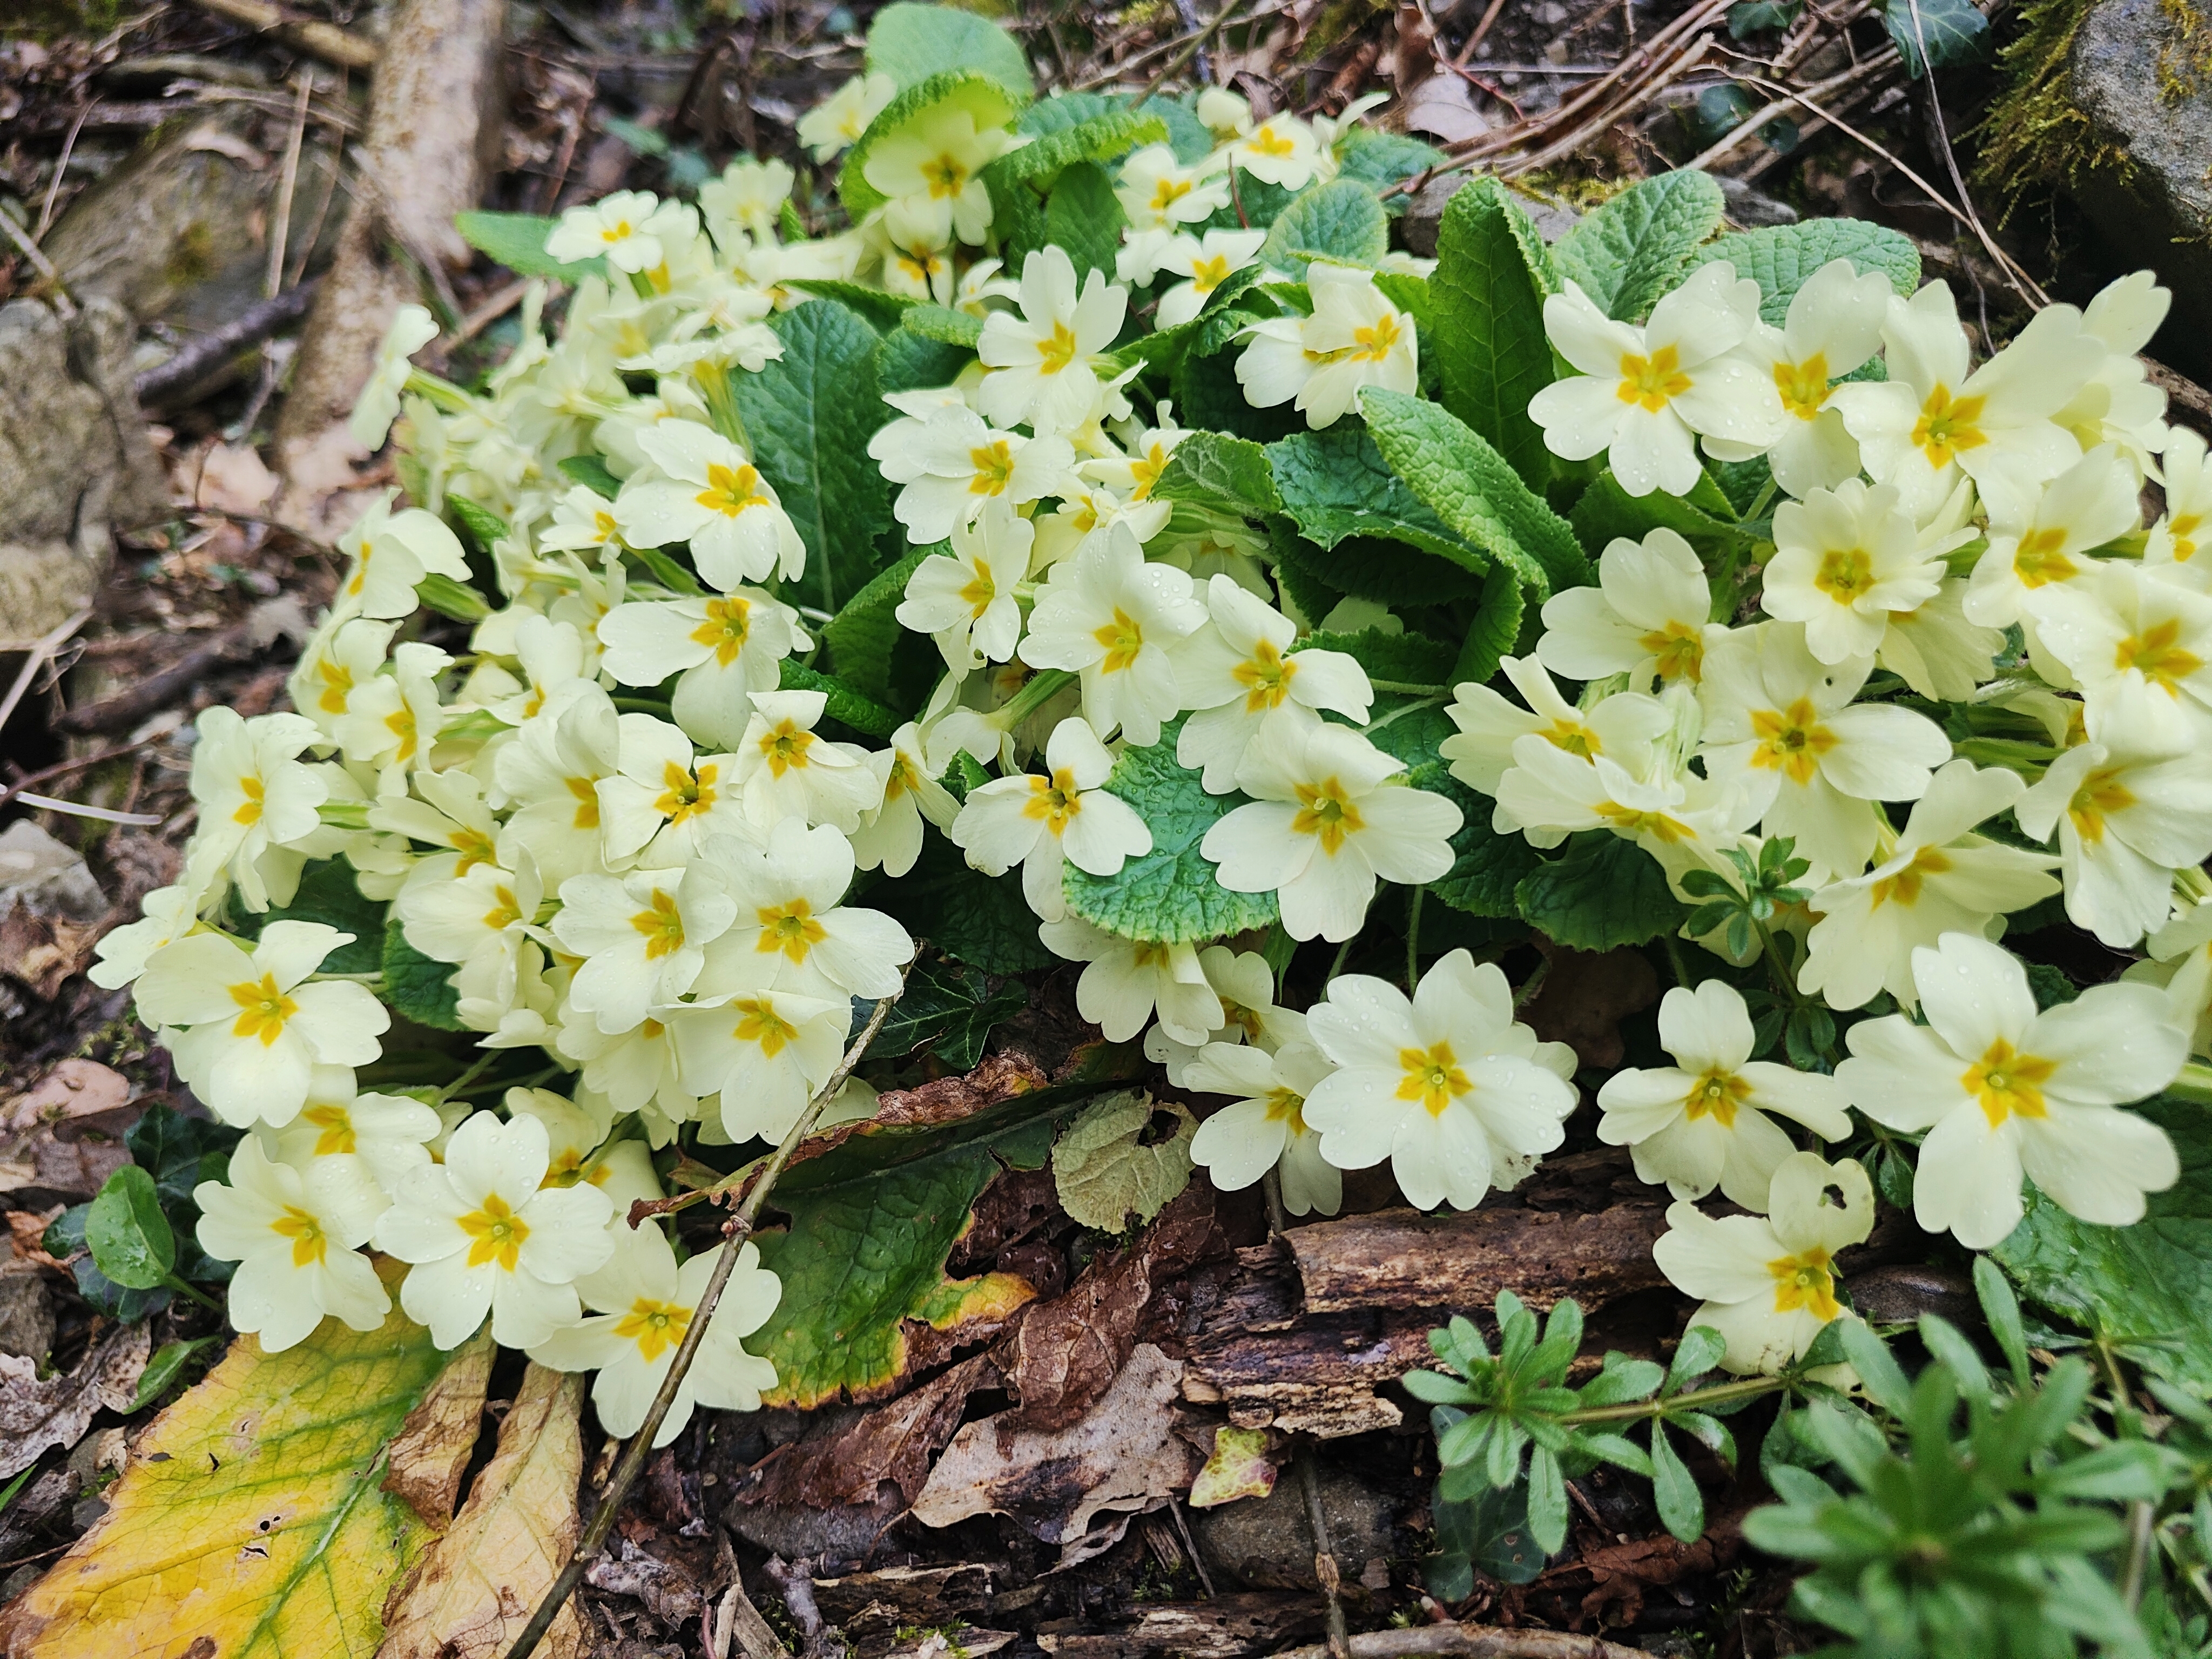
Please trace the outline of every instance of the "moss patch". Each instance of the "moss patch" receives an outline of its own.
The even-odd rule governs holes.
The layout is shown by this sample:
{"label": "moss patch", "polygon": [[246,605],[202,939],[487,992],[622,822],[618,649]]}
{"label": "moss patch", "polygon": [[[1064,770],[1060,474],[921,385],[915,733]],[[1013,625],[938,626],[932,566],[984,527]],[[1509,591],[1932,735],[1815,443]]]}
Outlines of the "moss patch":
{"label": "moss patch", "polygon": [[[2124,180],[2133,167],[2126,150],[2098,137],[2087,117],[2072,100],[2069,62],[2077,31],[2095,0],[2030,0],[2019,8],[2021,31],[1998,55],[2007,87],[1970,135],[1979,149],[1974,182],[2002,201],[2006,218],[2024,204],[2039,201],[2075,183],[2091,167],[2110,169]],[[2161,0],[2165,6],[2189,9],[2192,0]]]}

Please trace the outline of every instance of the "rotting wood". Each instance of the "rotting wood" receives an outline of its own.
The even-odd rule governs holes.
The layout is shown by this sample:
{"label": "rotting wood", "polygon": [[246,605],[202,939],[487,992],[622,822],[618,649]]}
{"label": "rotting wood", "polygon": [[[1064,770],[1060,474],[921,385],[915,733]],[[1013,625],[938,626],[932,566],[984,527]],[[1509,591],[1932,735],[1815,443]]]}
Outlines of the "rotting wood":
{"label": "rotting wood", "polygon": [[1266,1592],[1238,1592],[1195,1602],[1158,1604],[1139,1608],[1134,1624],[1102,1632],[1080,1620],[1048,1621],[1037,1627],[1036,1640],[1044,1651],[1068,1659],[1119,1659],[1120,1656],[1152,1653],[1172,1654],[1182,1659],[1237,1659],[1237,1656],[1271,1652],[1285,1643],[1318,1630],[1322,1622],[1320,1605],[1312,1596]]}

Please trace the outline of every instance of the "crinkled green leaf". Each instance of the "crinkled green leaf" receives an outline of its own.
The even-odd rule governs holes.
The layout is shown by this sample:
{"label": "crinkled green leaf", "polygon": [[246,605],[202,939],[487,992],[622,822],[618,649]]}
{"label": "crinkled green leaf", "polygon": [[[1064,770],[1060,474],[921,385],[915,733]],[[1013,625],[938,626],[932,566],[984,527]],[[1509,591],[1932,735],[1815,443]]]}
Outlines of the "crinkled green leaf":
{"label": "crinkled green leaf", "polygon": [[491,509],[457,493],[448,492],[444,499],[453,517],[460,520],[460,526],[483,551],[489,554],[495,545],[512,533],[508,520]]}
{"label": "crinkled green leaf", "polygon": [[1109,283],[1114,277],[1121,234],[1128,221],[1105,169],[1097,163],[1085,161],[1072,164],[1061,173],[1045,208],[1044,228],[1047,240],[1066,252],[1080,282],[1087,282],[1087,270],[1102,271]]}
{"label": "crinkled green leaf", "polygon": [[1115,107],[1072,125],[1058,128],[987,163],[981,175],[995,199],[1018,186],[1049,192],[1066,168],[1079,162],[1112,163],[1141,145],[1166,141],[1168,126],[1158,114]]}
{"label": "crinkled green leaf", "polygon": [[[1158,1103],[1144,1091],[1130,1091],[1102,1098],[1079,1115],[1054,1144],[1051,1159],[1057,1197],[1071,1218],[1085,1226],[1115,1234],[1150,1219],[1188,1186],[1194,1167],[1189,1148],[1198,1126],[1194,1115],[1176,1103]],[[1173,1131],[1163,1135],[1151,1127],[1153,1117],[1164,1111],[1175,1119]]]}
{"label": "crinkled green leaf", "polygon": [[1327,649],[1351,656],[1366,671],[1371,681],[1442,687],[1455,660],[1454,647],[1420,634],[1371,629],[1352,634],[1314,632],[1296,641],[1291,650]]}
{"label": "crinkled green leaf", "polygon": [[907,314],[921,304],[910,296],[890,294],[855,283],[832,279],[795,278],[786,281],[781,286],[818,298],[832,300],[854,311],[880,332],[888,332],[900,326]]}
{"label": "crinkled green leaf", "polygon": [[1152,488],[1152,499],[1189,502],[1248,520],[1264,520],[1284,509],[1267,450],[1260,444],[1218,432],[1199,431],[1183,440],[1172,453]]}
{"label": "crinkled green leaf", "polygon": [[978,131],[1007,126],[1030,97],[1029,93],[995,76],[988,69],[958,65],[932,67],[903,82],[900,91],[873,120],[846,156],[838,180],[839,197],[856,223],[886,199],[865,177],[866,161],[876,143],[939,106],[969,111]]}
{"label": "crinkled green leaf", "polygon": [[979,1062],[992,1027],[1024,1012],[1028,1001],[1021,983],[1009,981],[994,991],[985,975],[975,969],[951,961],[923,961],[910,969],[902,994],[867,1051],[866,1058],[897,1058],[927,1047],[954,1073],[967,1073]]}
{"label": "crinkled green leaf", "polygon": [[396,1012],[416,1024],[443,1030],[465,1030],[457,1015],[458,993],[453,984],[453,965],[428,959],[406,941],[400,921],[395,917],[387,923],[383,934],[382,969],[384,976],[381,998]]}
{"label": "crinkled green leaf", "polygon": [[1571,836],[1564,856],[1545,862],[1522,879],[1515,891],[1520,912],[1530,926],[1558,943],[1585,951],[1602,951],[1625,945],[1639,945],[1677,930],[1690,910],[1673,896],[1663,869],[1635,843],[1605,830],[1593,830]]}
{"label": "crinkled green leaf", "polygon": [[[1358,181],[1376,191],[1416,176],[1442,163],[1447,159],[1443,152],[1434,146],[1408,135],[1357,125],[1338,144],[1339,177]],[[1407,198],[1402,194],[1391,201],[1401,207]]]}
{"label": "crinkled green leaf", "polygon": [[868,737],[888,738],[904,721],[899,713],[866,696],[839,678],[808,667],[790,657],[780,663],[780,690],[818,691],[825,695],[824,715]]}
{"label": "crinkled green leaf", "polygon": [[1486,578],[1477,614],[1468,630],[1448,682],[1454,686],[1465,683],[1486,684],[1497,673],[1502,658],[1514,653],[1527,612],[1523,591],[1511,568],[1503,564],[1494,566]]}
{"label": "crinkled green leaf", "polygon": [[1905,63],[1911,78],[1919,79],[1930,65],[1938,69],[1984,61],[1989,54],[1990,39],[1988,18],[1972,0],[1886,0],[1878,9],[1886,29]]}
{"label": "crinkled green leaf", "polygon": [[258,940],[269,922],[295,920],[327,925],[354,935],[352,942],[339,946],[323,960],[321,972],[364,975],[380,970],[387,904],[362,896],[352,866],[343,858],[311,860],[302,867],[298,888],[290,903],[258,914],[247,912],[234,915],[229,925],[241,938]]}
{"label": "crinkled green leaf", "polygon": [[2180,1176],[2173,1188],[2148,1194],[2147,1216],[2130,1226],[2100,1226],[2071,1217],[2029,1184],[2025,1218],[2010,1236],[1990,1252],[2029,1301],[2081,1324],[2148,1369],[2200,1395],[2212,1392],[2212,1310],[2208,1310],[2203,1287],[2212,1281],[2212,1121],[2203,1105],[2160,1097],[2134,1109],[2166,1133],[2180,1158]]}
{"label": "crinkled green leaf", "polygon": [[573,283],[590,275],[606,275],[607,268],[603,257],[573,262],[560,261],[546,252],[546,243],[558,222],[556,218],[519,213],[469,210],[456,215],[454,227],[465,242],[498,264],[522,276],[556,278]]}
{"label": "crinkled green leaf", "polygon": [[[950,544],[941,543],[912,548],[902,559],[871,579],[823,629],[837,678],[854,690],[872,699],[904,706],[904,700],[893,691],[895,660],[902,645],[916,637],[899,625],[895,614],[910,576],[923,559],[945,551]],[[933,648],[927,653],[930,663],[942,668]]]}
{"label": "crinkled green leaf", "polygon": [[1443,404],[1496,448],[1522,478],[1539,487],[1552,471],[1540,429],[1527,414],[1529,400],[1553,379],[1553,362],[1541,318],[1545,294],[1525,258],[1523,237],[1536,234],[1520,204],[1494,179],[1477,179],[1451,197],[1439,225],[1436,269],[1428,283],[1436,326],[1424,334],[1424,343],[1440,370]]}
{"label": "crinkled green leaf", "polygon": [[1324,431],[1297,433],[1265,447],[1284,508],[1308,539],[1326,550],[1351,537],[1377,537],[1406,543],[1479,575],[1489,568],[1489,557],[1459,536],[1421,497],[1415,488],[1391,470],[1366,425],[1342,420]]}
{"label": "crinkled green leaf", "polygon": [[1717,183],[1703,172],[1684,169],[1640,180],[1581,219],[1553,246],[1553,256],[1562,276],[1572,279],[1602,311],[1621,320],[1641,320],[1657,300],[1675,285],[1698,246],[1721,226],[1725,201]]}
{"label": "crinkled green leaf", "polygon": [[[1014,123],[1019,131],[1035,137],[1046,137],[1130,107],[1128,96],[1091,91],[1054,90],[1026,106]],[[1154,100],[1153,112],[1165,100]]]}
{"label": "crinkled green leaf", "polygon": [[882,337],[875,349],[875,362],[880,392],[885,393],[951,386],[975,359],[973,348],[933,339],[903,325]]}
{"label": "crinkled green leaf", "polygon": [[1200,845],[1212,825],[1247,799],[1243,794],[1210,795],[1202,787],[1200,771],[1182,768],[1174,757],[1182,720],[1169,723],[1157,744],[1124,749],[1103,787],[1133,808],[1152,835],[1151,852],[1127,860],[1116,876],[1095,876],[1069,863],[1063,869],[1063,891],[1072,913],[1119,936],[1145,941],[1179,943],[1205,940],[1271,924],[1279,915],[1274,895],[1235,893],[1219,885],[1214,865],[1203,856]]}
{"label": "crinkled green leaf", "polygon": [[969,313],[935,304],[915,304],[902,316],[900,326],[925,338],[973,350],[979,342],[982,328],[982,320]]}
{"label": "crinkled green leaf", "polygon": [[1191,349],[1172,368],[1170,380],[1176,420],[1199,430],[1207,430],[1264,444],[1304,428],[1304,421],[1289,402],[1262,409],[1249,404],[1236,375],[1237,362],[1246,346],[1236,342],[1210,353]]}
{"label": "crinkled green leaf", "polygon": [[1778,328],[1785,322],[1790,302],[1801,287],[1821,267],[1838,258],[1848,258],[1859,273],[1885,275],[1899,297],[1909,297],[1920,285],[1921,261],[1917,246],[1903,234],[1887,227],[1851,218],[1821,218],[1725,235],[1698,250],[1695,264],[1726,259],[1741,276],[1757,280],[1761,289],[1761,319]]}
{"label": "crinkled green leaf", "polygon": [[1034,84],[1023,48],[1007,31],[987,16],[954,7],[896,0],[876,13],[868,30],[866,58],[868,71],[890,75],[902,90],[945,72],[980,72],[997,81],[1018,101],[1026,102],[1033,96]]}
{"label": "crinkled green leaf", "polygon": [[1680,498],[1656,490],[1640,497],[1630,496],[1607,468],[1583,491],[1569,514],[1572,529],[1594,560],[1612,540],[1622,538],[1639,541],[1657,527],[1674,529],[1702,555],[1735,554],[1748,550],[1755,539],[1743,529]]}
{"label": "crinkled green leaf", "polygon": [[1273,222],[1261,256],[1273,269],[1303,275],[1308,259],[1316,256],[1370,266],[1378,264],[1389,250],[1389,218],[1373,189],[1358,179],[1340,177],[1302,191]]}
{"label": "crinkled green leaf", "polygon": [[864,1121],[821,1155],[793,1161],[775,1190],[775,1206],[791,1218],[787,1230],[758,1235],[763,1265],[780,1274],[783,1293],[775,1314],[747,1346],[775,1363],[779,1383],[766,1402],[807,1408],[846,1396],[866,1401],[893,1391],[911,1370],[908,1324],[945,1331],[974,1321],[999,1321],[1036,1295],[1036,1287],[1012,1273],[990,1273],[957,1280],[946,1273],[947,1254],[969,1224],[974,1204],[1002,1168],[1039,1169],[1048,1156],[1050,1122],[1097,1091],[1097,1082],[1076,1082],[1012,1097],[951,1124],[899,1126]]}
{"label": "crinkled green leaf", "polygon": [[1460,538],[1513,569],[1540,597],[1591,581],[1593,573],[1571,526],[1527,486],[1492,446],[1442,406],[1413,396],[1370,386],[1362,396],[1369,426],[1383,461]]}
{"label": "crinkled green leaf", "polygon": [[806,546],[804,575],[786,593],[832,614],[873,574],[877,533],[892,523],[889,485],[866,447],[886,418],[875,366],[878,336],[865,320],[835,301],[817,300],[777,314],[771,325],[783,343],[783,355],[756,373],[735,376],[734,392],[755,464],[775,489]]}

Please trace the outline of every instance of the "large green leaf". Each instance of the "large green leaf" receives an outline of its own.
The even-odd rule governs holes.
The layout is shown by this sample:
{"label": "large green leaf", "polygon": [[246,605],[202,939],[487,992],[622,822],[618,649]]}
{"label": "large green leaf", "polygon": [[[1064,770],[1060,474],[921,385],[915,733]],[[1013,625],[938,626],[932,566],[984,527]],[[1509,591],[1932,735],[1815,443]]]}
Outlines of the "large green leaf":
{"label": "large green leaf", "polygon": [[1440,405],[1410,395],[1370,387],[1362,395],[1370,431],[1384,461],[1456,535],[1508,566],[1540,596],[1591,581],[1591,571],[1571,527],[1531,490],[1493,447]]}
{"label": "large green leaf", "polygon": [[984,974],[971,967],[951,961],[922,961],[909,971],[903,991],[866,1053],[868,1058],[899,1058],[927,1047],[954,1073],[968,1073],[979,1062],[992,1027],[1022,1012],[1027,1006],[1026,991],[1018,981],[1005,981],[994,991]]}
{"label": "large green leaf", "polygon": [[1030,96],[984,70],[961,65],[933,70],[907,83],[877,116],[848,154],[838,177],[838,193],[849,215],[856,223],[886,199],[865,177],[866,162],[876,143],[939,108],[967,110],[978,131],[1008,126]]}
{"label": "large green leaf", "polygon": [[452,981],[454,966],[428,958],[407,942],[399,920],[394,917],[387,923],[382,936],[383,1000],[399,1014],[418,1024],[447,1031],[465,1030],[457,1015],[458,994]]}
{"label": "large green leaf", "polygon": [[2083,1326],[2143,1364],[2197,1394],[2212,1393],[2212,1313],[2203,1291],[2212,1280],[2212,1119],[2201,1104],[2160,1097],[2136,1109],[2170,1135],[2179,1156],[2182,1174],[2172,1188],[2148,1195],[2146,1218],[2126,1227],[2101,1226],[2075,1219],[2029,1185],[2025,1218],[1991,1253],[2029,1299]]}
{"label": "large green leaf", "polygon": [[774,488],[806,545],[807,562],[795,595],[833,615],[873,574],[876,535],[891,523],[889,484],[867,452],[868,441],[886,418],[874,361],[878,337],[863,319],[835,301],[817,300],[778,314],[772,325],[784,345],[783,356],[733,382],[736,397],[755,463]]}
{"label": "large green leaf", "polygon": [[1449,680],[1453,686],[1467,682],[1485,684],[1494,676],[1504,656],[1514,653],[1527,611],[1522,590],[1510,568],[1501,564],[1493,568],[1486,580],[1477,615],[1469,626]]}
{"label": "large green leaf", "polygon": [[[1111,163],[1139,146],[1167,140],[1167,125],[1158,114],[1116,107],[1080,122],[1058,128],[994,159],[982,168],[981,177],[995,200],[1018,185],[1041,192],[1049,191],[1065,169],[1079,162]],[[1064,103],[1066,100],[1055,100],[1033,109]]]}
{"label": "large green leaf", "polygon": [[1324,431],[1298,433],[1265,447],[1284,507],[1309,541],[1329,550],[1352,536],[1377,537],[1402,542],[1479,574],[1489,568],[1490,558],[1455,533],[1388,464],[1365,425],[1342,420]]}
{"label": "large green leaf", "polygon": [[1848,258],[1860,273],[1887,276],[1899,296],[1909,298],[1920,284],[1921,259],[1917,246],[1907,236],[1887,227],[1850,218],[1822,218],[1723,236],[1698,251],[1696,264],[1727,259],[1740,276],[1755,279],[1761,288],[1761,319],[1778,328],[1785,322],[1790,302],[1801,287],[1822,266],[1838,258]]}
{"label": "large green leaf", "polygon": [[782,283],[783,287],[816,297],[834,300],[858,313],[878,331],[884,333],[900,327],[908,314],[921,303],[910,296],[890,294],[854,282],[823,278],[793,278]]}
{"label": "large green leaf", "polygon": [[969,1322],[1000,1320],[1036,1294],[1036,1287],[1014,1274],[994,1273],[955,1280],[945,1271],[949,1251],[969,1224],[974,1204],[1002,1168],[1038,1170],[1048,1158],[1052,1121],[1099,1089],[1097,1082],[1080,1082],[1014,1096],[951,1124],[896,1127],[865,1122],[824,1155],[793,1164],[775,1188],[775,1206],[791,1217],[788,1231],[758,1235],[763,1262],[781,1278],[782,1298],[769,1322],[748,1345],[775,1363],[779,1382],[766,1403],[810,1407],[844,1396],[864,1401],[891,1392],[911,1369],[908,1323],[945,1333]]}
{"label": "large green leaf", "polygon": [[1376,727],[1370,735],[1377,746],[1407,763],[1408,782],[1452,801],[1462,812],[1462,828],[1451,839],[1455,864],[1444,876],[1427,884],[1427,891],[1453,908],[1483,918],[1511,918],[1520,914],[1515,894],[1518,884],[1544,863],[1518,833],[1501,836],[1491,830],[1493,803],[1453,779],[1438,750],[1458,729],[1441,708],[1418,708]]}
{"label": "large green leaf", "polygon": [[520,276],[556,278],[573,283],[588,275],[607,275],[604,257],[565,263],[546,253],[546,242],[559,222],[555,218],[526,214],[471,210],[457,214],[454,227],[467,244]]}
{"label": "large green leaf", "polygon": [[1553,362],[1542,322],[1543,294],[1524,257],[1521,231],[1535,235],[1519,204],[1494,179],[1479,179],[1459,191],[1447,204],[1438,231],[1437,267],[1428,283],[1434,325],[1424,340],[1440,372],[1443,404],[1502,454],[1524,480],[1539,488],[1552,471],[1540,430],[1527,414],[1529,400],[1553,380]]}
{"label": "large green leaf", "polygon": [[1476,598],[1486,577],[1476,571],[1419,550],[1404,542],[1369,536],[1347,536],[1326,550],[1299,535],[1287,520],[1278,520],[1269,526],[1271,546],[1279,574],[1310,620],[1319,623],[1336,601],[1309,591],[1315,584],[1330,595],[1354,597],[1401,609],[1453,603]]}
{"label": "large green leaf", "polygon": [[1941,68],[1981,62],[1988,56],[1990,40],[1989,19],[1972,0],[1886,0],[1878,8],[1887,31],[1905,62],[1910,76],[1918,80],[1930,66]]}
{"label": "large green leaf", "polygon": [[1636,320],[1647,315],[1652,305],[1676,283],[1698,246],[1720,227],[1725,201],[1717,183],[1701,171],[1676,171],[1644,179],[1620,192],[1573,226],[1553,248],[1560,274],[1575,281],[1596,306],[1618,319]]}
{"label": "large green leaf", "polygon": [[[1443,163],[1447,159],[1442,149],[1410,136],[1364,126],[1355,126],[1338,143],[1339,177],[1361,182],[1372,190],[1380,190],[1419,174]],[[1404,197],[1391,198],[1402,206]]]}
{"label": "large green leaf", "polygon": [[312,860],[302,868],[298,888],[290,903],[259,914],[244,913],[233,916],[232,930],[247,939],[258,939],[269,922],[289,920],[320,923],[355,934],[353,941],[333,951],[322,963],[321,972],[362,974],[378,972],[382,964],[382,940],[388,905],[361,895],[352,866],[342,858]]}
{"label": "large green leaf", "polygon": [[899,713],[865,695],[839,678],[811,668],[787,657],[780,663],[780,689],[785,690],[807,690],[821,692],[825,696],[824,715],[866,736],[879,738],[889,738],[904,721]]}
{"label": "large green leaf", "polygon": [[1212,353],[1191,349],[1172,368],[1170,381],[1176,418],[1196,430],[1211,430],[1262,443],[1304,429],[1305,422],[1289,401],[1264,409],[1249,404],[1236,376],[1237,362],[1244,347],[1226,344]]}
{"label": "large green leaf", "polygon": [[[894,664],[902,644],[913,636],[898,623],[895,614],[910,576],[923,559],[948,550],[949,544],[940,543],[911,549],[900,561],[876,574],[850,599],[823,630],[837,677],[854,690],[872,698],[904,708],[907,701],[894,690]],[[929,661],[939,662],[933,651]]]}
{"label": "large green leaf", "polygon": [[1302,275],[1309,258],[1316,256],[1369,266],[1378,264],[1389,250],[1389,219],[1370,186],[1353,179],[1340,178],[1308,188],[1295,198],[1273,223],[1261,257],[1273,268]]}
{"label": "large green leaf", "polygon": [[1069,165],[1060,174],[1047,204],[1043,221],[1046,242],[1066,252],[1080,282],[1088,270],[1097,270],[1112,280],[1127,216],[1105,169],[1097,162],[1085,161]]}
{"label": "large green leaf", "polygon": [[973,349],[935,339],[903,325],[882,337],[876,348],[875,362],[880,392],[950,386],[975,359]]}
{"label": "large green leaf", "polygon": [[1294,643],[1292,652],[1316,649],[1332,650],[1353,658],[1374,683],[1431,687],[1443,685],[1455,661],[1455,649],[1443,642],[1417,633],[1388,632],[1377,628],[1349,634],[1314,631]]}
{"label": "large green leaf", "polygon": [[1200,772],[1182,767],[1174,757],[1181,720],[1164,727],[1160,740],[1150,747],[1124,749],[1103,787],[1134,809],[1152,834],[1152,851],[1126,861],[1117,876],[1093,876],[1070,863],[1063,867],[1063,891],[1071,912],[1125,939],[1182,944],[1210,939],[1273,923],[1279,913],[1273,894],[1234,893],[1218,884],[1214,865],[1200,852],[1207,830],[1247,799],[1240,794],[1210,796],[1202,787]]}
{"label": "large green leaf", "polygon": [[1054,965],[1060,960],[1041,944],[1036,921],[1024,896],[1018,872],[992,878],[968,866],[961,854],[942,836],[928,834],[915,867],[903,878],[868,889],[868,902],[892,915],[916,937],[927,940],[953,958],[993,974],[1011,975]]}
{"label": "large green leaf", "polygon": [[1034,84],[1022,47],[1006,30],[984,15],[952,7],[896,0],[876,13],[868,31],[866,61],[868,71],[889,75],[903,89],[946,71],[977,71],[994,78],[1022,102],[1033,96]]}
{"label": "large green leaf", "polygon": [[1531,926],[1560,945],[1600,952],[1626,945],[1639,945],[1678,930],[1691,911],[1673,896],[1662,866],[1633,842],[1601,829],[1572,836],[1564,856],[1541,864],[1517,884],[1516,897],[1521,914]]}
{"label": "large green leaf", "polygon": [[1267,450],[1258,443],[1222,433],[1197,431],[1176,447],[1153,486],[1153,499],[1188,502],[1249,520],[1265,520],[1285,508],[1272,472]]}
{"label": "large green leaf", "polygon": [[1674,529],[1703,555],[1740,553],[1748,549],[1756,538],[1737,526],[1681,498],[1655,490],[1641,497],[1628,495],[1607,468],[1583,492],[1569,515],[1574,531],[1593,559],[1613,540],[1622,538],[1640,541],[1655,528]]}

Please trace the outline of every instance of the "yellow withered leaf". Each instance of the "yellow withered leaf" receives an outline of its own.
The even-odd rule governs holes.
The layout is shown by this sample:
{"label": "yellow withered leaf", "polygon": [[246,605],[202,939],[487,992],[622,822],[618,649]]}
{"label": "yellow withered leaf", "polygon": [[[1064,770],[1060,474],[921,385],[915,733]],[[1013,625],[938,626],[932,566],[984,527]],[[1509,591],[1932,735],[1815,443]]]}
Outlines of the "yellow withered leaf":
{"label": "yellow withered leaf", "polygon": [[388,1589],[431,1534],[406,1502],[382,1489],[386,1447],[447,1361],[427,1334],[395,1311],[378,1331],[360,1334],[328,1318],[306,1342],[273,1357],[244,1336],[207,1378],[159,1417],[134,1449],[105,1516],[40,1581],[0,1613],[0,1653],[59,1659],[370,1659],[379,1644]]}

